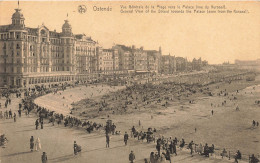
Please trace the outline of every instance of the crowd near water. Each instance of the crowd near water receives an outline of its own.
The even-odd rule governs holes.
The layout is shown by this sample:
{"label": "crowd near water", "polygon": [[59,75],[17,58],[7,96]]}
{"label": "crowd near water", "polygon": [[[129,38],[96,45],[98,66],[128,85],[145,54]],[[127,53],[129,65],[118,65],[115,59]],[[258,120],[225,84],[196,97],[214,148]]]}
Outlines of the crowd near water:
{"label": "crowd near water", "polygon": [[[154,144],[154,151],[141,162],[148,163],[159,163],[168,162],[172,163],[174,156],[177,156],[180,151],[187,151],[192,158],[196,154],[206,157],[210,157],[213,155],[217,155],[215,145],[207,143],[203,144],[199,142],[187,141],[183,138],[171,137],[166,137],[156,133],[158,132],[156,128],[149,128],[146,130],[138,131],[134,125],[131,129],[129,134],[128,131],[118,131],[116,124],[113,123],[113,119],[108,117],[106,124],[98,123],[84,119],[78,115],[73,114],[73,110],[68,116],[45,108],[34,103],[34,99],[40,96],[50,93],[61,95],[64,90],[75,87],[75,85],[61,84],[58,86],[38,86],[32,89],[31,88],[24,90],[17,90],[13,93],[9,90],[5,90],[1,96],[6,100],[3,107],[0,103],[0,108],[5,107],[5,111],[0,110],[0,115],[1,119],[13,119],[14,123],[17,123],[17,118],[24,116],[36,116],[35,124],[35,130],[44,130],[46,124],[50,124],[53,126],[61,126],[78,129],[82,129],[86,131],[86,134],[90,134],[93,132],[98,132],[104,135],[106,142],[105,147],[110,149],[111,135],[123,135],[122,145],[123,143],[127,147],[129,139],[135,139],[139,141]],[[209,89],[208,85],[202,84],[201,79],[206,75],[202,75],[189,84],[183,84],[169,81],[159,84],[136,84],[129,86],[125,89],[103,96],[106,98],[101,100],[95,105],[89,104],[89,106],[96,107],[95,113],[102,114],[105,109],[110,111],[104,114],[120,114],[128,112],[133,112],[140,107],[144,107],[148,108],[155,104],[160,104],[161,107],[167,107],[172,101],[186,99],[197,93],[203,94],[209,96],[213,96],[213,92]],[[251,153],[250,156],[242,154],[239,150],[235,151],[232,151],[232,154],[223,147],[218,154],[223,158],[234,159],[235,162],[239,162],[244,156],[251,163],[255,163],[259,162],[258,157]],[[239,89],[235,94],[229,94],[227,90],[218,90],[217,96],[224,96],[234,103],[235,110],[239,111],[239,107],[236,103],[237,97],[235,96],[239,93]],[[41,150],[41,142],[39,137],[36,138],[32,135],[29,142],[30,146],[30,151],[32,152]],[[74,141],[73,149],[75,157],[83,150],[79,142]],[[21,101],[18,106],[17,114],[13,108],[7,108],[12,103],[12,98],[17,98]],[[8,138],[2,133],[0,140],[0,145],[4,148],[8,146]],[[227,101],[223,101],[221,104],[211,103],[212,112],[211,113],[214,117],[214,109],[217,107],[226,105]],[[134,150],[129,153],[129,162],[134,163],[137,159]],[[42,163],[48,163],[47,151],[44,151],[41,157]],[[252,120],[252,127],[257,128],[260,123],[256,120]],[[138,121],[139,127],[141,126],[141,121]],[[216,81],[217,76],[211,81]],[[192,99],[188,103],[194,103]],[[98,85],[103,83],[94,83]],[[89,84],[85,86],[94,86]],[[232,80],[228,81],[232,84]],[[195,133],[197,130],[195,127]]]}

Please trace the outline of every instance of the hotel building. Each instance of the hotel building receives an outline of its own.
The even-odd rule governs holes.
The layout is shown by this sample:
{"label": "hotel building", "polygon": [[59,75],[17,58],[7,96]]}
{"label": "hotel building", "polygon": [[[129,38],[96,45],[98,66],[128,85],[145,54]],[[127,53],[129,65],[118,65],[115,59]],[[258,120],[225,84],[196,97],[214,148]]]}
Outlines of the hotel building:
{"label": "hotel building", "polygon": [[74,35],[72,32],[72,27],[66,19],[62,27],[62,32],[51,31],[43,24],[35,28],[25,27],[25,19],[20,9],[15,9],[15,12],[12,16],[12,23],[9,25],[4,25],[0,26],[0,87],[6,86],[17,87],[27,87],[31,85],[54,84],[58,83],[71,82],[81,80],[87,80],[96,77],[97,65],[98,62],[97,57],[97,48],[99,47],[98,43],[83,34]]}

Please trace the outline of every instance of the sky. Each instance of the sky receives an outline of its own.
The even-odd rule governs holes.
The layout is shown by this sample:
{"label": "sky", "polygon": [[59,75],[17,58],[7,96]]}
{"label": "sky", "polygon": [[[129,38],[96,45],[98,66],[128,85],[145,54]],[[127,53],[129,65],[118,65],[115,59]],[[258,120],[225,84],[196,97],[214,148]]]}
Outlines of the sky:
{"label": "sky", "polygon": [[[228,61],[233,63],[235,59],[244,60],[254,60],[260,58],[260,2],[175,2],[118,2],[72,1],[60,2],[56,1],[36,2],[20,1],[20,7],[25,18],[25,26],[35,28],[43,24],[50,30],[55,30],[60,32],[65,19],[67,19],[67,13],[74,34],[85,34],[93,39],[98,41],[104,48],[109,48],[116,44],[123,44],[129,46],[135,45],[137,47],[143,46],[145,50],[158,50],[161,45],[163,55],[173,55],[182,57],[186,57],[190,60],[201,57],[203,60],[207,60],[211,64],[219,64]],[[188,5],[190,6],[199,5],[203,6],[208,5],[220,6],[225,5],[227,10],[249,10],[248,14],[183,14],[170,14],[160,13],[137,14],[133,13],[129,14],[124,13],[120,13],[120,5],[135,5],[139,6],[144,5],[165,6]],[[8,2],[0,1],[0,25],[4,25],[11,24],[11,17],[17,7],[17,1]],[[113,11],[93,11],[93,6],[100,7],[110,7]],[[87,8],[87,12],[83,14],[78,12],[78,5],[85,5]]]}

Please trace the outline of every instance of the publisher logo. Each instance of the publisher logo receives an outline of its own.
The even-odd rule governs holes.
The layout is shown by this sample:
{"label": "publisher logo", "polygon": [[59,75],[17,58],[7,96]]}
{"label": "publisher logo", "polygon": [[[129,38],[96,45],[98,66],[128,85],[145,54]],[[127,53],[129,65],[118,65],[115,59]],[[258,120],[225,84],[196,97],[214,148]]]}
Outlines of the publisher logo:
{"label": "publisher logo", "polygon": [[80,14],[84,14],[87,10],[86,6],[84,5],[79,5],[78,7],[78,11]]}

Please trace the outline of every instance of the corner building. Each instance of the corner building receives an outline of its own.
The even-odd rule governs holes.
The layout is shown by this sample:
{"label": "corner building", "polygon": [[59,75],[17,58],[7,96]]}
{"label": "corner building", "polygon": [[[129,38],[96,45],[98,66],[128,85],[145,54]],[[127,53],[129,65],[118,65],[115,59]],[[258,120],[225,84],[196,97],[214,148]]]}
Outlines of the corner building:
{"label": "corner building", "polygon": [[15,9],[15,12],[12,16],[12,24],[0,26],[0,87],[6,86],[11,87],[29,87],[34,85],[53,84],[77,81],[82,80],[86,80],[96,77],[95,73],[97,70],[97,52],[98,43],[83,34],[75,35],[72,32],[72,28],[67,19],[62,27],[62,32],[51,31],[43,24],[35,28],[26,27],[24,23],[25,19],[20,9]]}

